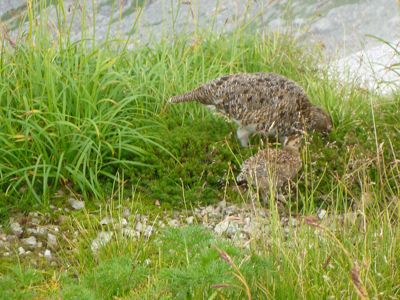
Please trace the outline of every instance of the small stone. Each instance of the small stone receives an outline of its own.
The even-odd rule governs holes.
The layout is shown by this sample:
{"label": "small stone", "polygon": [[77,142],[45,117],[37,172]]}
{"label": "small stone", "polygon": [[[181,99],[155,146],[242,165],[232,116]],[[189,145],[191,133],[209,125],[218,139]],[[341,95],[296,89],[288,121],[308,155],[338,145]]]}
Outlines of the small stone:
{"label": "small stone", "polygon": [[4,251],[3,256],[6,257],[10,256],[10,252],[5,252]]}
{"label": "small stone", "polygon": [[144,236],[148,238],[152,235],[153,231],[153,226],[149,225],[150,226],[147,226],[144,232]]}
{"label": "small stone", "polygon": [[51,251],[48,249],[47,248],[44,252],[44,257],[47,259],[51,259],[52,257]]}
{"label": "small stone", "polygon": [[103,218],[100,222],[99,221],[100,225],[105,225],[112,224],[113,222],[113,218],[111,217],[107,217]]}
{"label": "small stone", "polygon": [[123,227],[126,227],[128,225],[128,221],[124,218],[123,217],[120,221],[120,225]]}
{"label": "small stone", "polygon": [[239,228],[238,224],[235,222],[229,222],[229,223],[228,227],[226,231],[226,235],[230,238],[234,237],[236,234]]}
{"label": "small stone", "polygon": [[83,209],[85,206],[85,202],[83,201],[78,200],[74,198],[70,198],[69,197],[68,202],[71,206],[73,209],[78,210]]}
{"label": "small stone", "polygon": [[54,235],[50,233],[48,233],[47,238],[47,246],[53,248],[57,245],[57,237]]}
{"label": "small stone", "polygon": [[320,209],[317,214],[318,218],[321,220],[325,218],[327,214],[327,211],[323,209]]}
{"label": "small stone", "polygon": [[10,224],[10,228],[12,233],[17,236],[21,236],[23,232],[23,230],[21,226],[18,222],[14,222]]}
{"label": "small stone", "polygon": [[159,206],[157,207],[161,206],[160,201],[158,200],[155,201],[155,206]]}
{"label": "small stone", "polygon": [[194,217],[192,216],[190,216],[186,218],[186,223],[190,225],[193,224],[194,220]]}
{"label": "small stone", "polygon": [[223,200],[219,202],[218,202],[217,206],[221,208],[222,209],[226,208],[226,202],[227,201]]}
{"label": "small stone", "polygon": [[297,219],[294,218],[290,218],[289,220],[290,224],[292,227],[296,227],[298,224],[298,223]]}
{"label": "small stone", "polygon": [[33,248],[37,245],[37,241],[35,236],[31,236],[29,237],[21,240],[21,241],[24,245],[29,247]]}
{"label": "small stone", "polygon": [[135,230],[131,228],[123,228],[122,231],[121,230],[123,236],[131,238],[136,238],[140,237],[140,233]]}
{"label": "small stone", "polygon": [[40,224],[40,220],[37,218],[35,217],[31,219],[30,223],[33,225],[39,225]]}
{"label": "small stone", "polygon": [[174,219],[168,221],[168,225],[171,227],[177,227],[181,224],[180,223],[178,220]]}
{"label": "small stone", "polygon": [[36,245],[36,248],[41,248],[43,244],[41,244],[43,243],[39,241]]}
{"label": "small stone", "polygon": [[215,226],[214,230],[216,234],[221,235],[225,232],[226,232],[229,226],[229,220],[224,220],[222,221]]}
{"label": "small stone", "polygon": [[113,233],[111,232],[103,231],[98,234],[98,235],[92,242],[91,246],[91,250],[95,253],[102,247],[108,243],[111,239],[113,235]]}
{"label": "small stone", "polygon": [[138,232],[142,232],[143,230],[143,226],[141,222],[137,222],[135,226],[135,230]]}
{"label": "small stone", "polygon": [[125,208],[124,207],[123,212],[122,214],[124,218],[129,218],[131,214],[131,213],[129,208]]}
{"label": "small stone", "polygon": [[147,266],[151,264],[151,260],[150,259],[146,259],[144,262],[144,266],[145,265]]}
{"label": "small stone", "polygon": [[18,254],[20,255],[24,255],[26,252],[24,248],[23,247],[19,247],[18,250]]}

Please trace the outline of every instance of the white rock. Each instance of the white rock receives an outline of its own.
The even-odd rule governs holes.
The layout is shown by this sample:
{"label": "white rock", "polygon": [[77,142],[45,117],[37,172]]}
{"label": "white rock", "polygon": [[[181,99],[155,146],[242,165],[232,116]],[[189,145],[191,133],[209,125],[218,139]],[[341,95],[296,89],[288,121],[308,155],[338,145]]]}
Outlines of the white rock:
{"label": "white rock", "polygon": [[74,198],[70,198],[69,197],[68,202],[71,206],[73,209],[78,210],[83,209],[85,206],[85,202],[83,201],[78,200]]}
{"label": "white rock", "polygon": [[186,223],[190,225],[193,224],[194,220],[194,217],[192,216],[190,216],[186,218]]}
{"label": "white rock", "polygon": [[19,247],[18,250],[18,254],[20,255],[24,255],[26,252],[24,248],[23,247]]}
{"label": "white rock", "polygon": [[225,232],[226,232],[229,226],[229,220],[224,220],[222,221],[216,225],[214,229],[215,233],[219,234],[217,235],[221,235]]}
{"label": "white rock", "polygon": [[147,226],[144,232],[145,237],[149,238],[152,234],[154,229],[153,226],[149,225],[150,226]]}
{"label": "white rock", "polygon": [[5,252],[4,251],[3,256],[6,257],[10,256],[10,252]]}
{"label": "white rock", "polygon": [[123,210],[123,214],[122,214],[124,218],[129,218],[131,214],[130,209],[128,208],[124,208]]}
{"label": "white rock", "polygon": [[151,264],[151,260],[150,259],[146,259],[144,262],[144,266],[145,265],[147,266]]}
{"label": "white rock", "polygon": [[223,200],[219,202],[218,202],[217,206],[221,208],[222,209],[226,208],[226,202],[227,201]]}
{"label": "white rock", "polygon": [[325,218],[327,214],[327,211],[323,209],[320,209],[317,214],[318,218],[321,220]]}
{"label": "white rock", "polygon": [[123,236],[131,238],[136,238],[140,237],[140,233],[135,230],[131,228],[123,228],[122,231],[121,230]]}
{"label": "white rock", "polygon": [[100,222],[100,225],[105,225],[112,224],[113,222],[113,218],[111,217],[107,217],[103,218]]}
{"label": "white rock", "polygon": [[37,241],[35,236],[30,236],[30,237],[23,239],[21,239],[21,241],[25,246],[32,247],[32,248],[36,246],[37,245]]}
{"label": "white rock", "polygon": [[128,225],[128,221],[124,218],[123,217],[120,221],[120,225],[124,227],[126,227]]}
{"label": "white rock", "polygon": [[174,219],[168,221],[168,225],[171,227],[177,227],[181,224],[180,223],[178,220]]}
{"label": "white rock", "polygon": [[141,222],[137,222],[135,226],[135,230],[139,232],[142,232],[143,230],[143,226]]}
{"label": "white rock", "polygon": [[47,259],[51,259],[52,257],[51,251],[48,249],[47,248],[44,252],[44,257]]}
{"label": "white rock", "polygon": [[98,235],[92,242],[91,246],[91,250],[95,253],[102,247],[108,243],[111,239],[113,235],[113,233],[111,232],[103,231],[98,234]]}
{"label": "white rock", "polygon": [[14,222],[10,224],[10,228],[13,234],[18,236],[22,235],[23,231],[23,230],[19,223],[18,222]]}
{"label": "white rock", "polygon": [[55,247],[57,244],[57,237],[54,235],[50,233],[48,233],[47,238],[47,246],[51,247]]}

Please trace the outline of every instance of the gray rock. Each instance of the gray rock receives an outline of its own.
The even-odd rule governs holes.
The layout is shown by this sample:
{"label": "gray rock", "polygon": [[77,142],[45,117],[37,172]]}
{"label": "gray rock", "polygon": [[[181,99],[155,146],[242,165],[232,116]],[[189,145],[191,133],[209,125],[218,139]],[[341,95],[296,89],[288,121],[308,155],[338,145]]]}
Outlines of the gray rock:
{"label": "gray rock", "polygon": [[168,221],[168,225],[171,227],[178,227],[180,224],[179,220],[173,219],[172,219]]}
{"label": "gray rock", "polygon": [[50,233],[48,233],[47,238],[47,246],[53,248],[57,246],[57,237],[54,235]]}
{"label": "gray rock", "polygon": [[222,221],[215,226],[214,230],[216,234],[221,235],[227,231],[229,226],[229,220],[226,219]]}
{"label": "gray rock", "polygon": [[99,232],[98,236],[93,240],[91,244],[91,248],[92,252],[97,253],[97,252],[100,248],[104,246],[111,241],[113,234],[112,232],[104,231],[100,232]]}
{"label": "gray rock", "polygon": [[145,237],[149,238],[152,234],[154,230],[153,226],[149,225],[145,228],[144,235]]}
{"label": "gray rock", "polygon": [[143,231],[143,227],[144,228],[142,223],[141,222],[137,222],[135,226],[135,229],[136,231],[141,233]]}
{"label": "gray rock", "polygon": [[122,216],[125,218],[129,218],[131,214],[131,212],[129,208],[124,208],[123,211]]}
{"label": "gray rock", "polygon": [[126,227],[128,225],[128,221],[124,218],[123,217],[120,221],[120,225],[123,227]]}
{"label": "gray rock", "polygon": [[22,239],[21,240],[22,244],[28,247],[33,248],[37,246],[37,241],[35,236],[30,236],[30,237]]}
{"label": "gray rock", "polygon": [[111,217],[107,217],[103,218],[100,222],[99,221],[100,225],[105,225],[112,224],[113,222],[113,218]]}
{"label": "gray rock", "polygon": [[194,220],[194,217],[192,216],[190,216],[186,218],[186,223],[190,225],[193,224]]}
{"label": "gray rock", "polygon": [[140,232],[137,231],[131,228],[123,228],[121,231],[122,235],[126,237],[135,239],[140,237]]}
{"label": "gray rock", "polygon": [[69,197],[68,202],[72,208],[76,210],[80,210],[84,208],[85,206],[85,202],[83,201],[78,200],[74,198],[70,198]]}
{"label": "gray rock", "polygon": [[23,230],[21,226],[18,222],[14,222],[10,224],[10,228],[12,233],[17,236],[21,236],[23,232]]}

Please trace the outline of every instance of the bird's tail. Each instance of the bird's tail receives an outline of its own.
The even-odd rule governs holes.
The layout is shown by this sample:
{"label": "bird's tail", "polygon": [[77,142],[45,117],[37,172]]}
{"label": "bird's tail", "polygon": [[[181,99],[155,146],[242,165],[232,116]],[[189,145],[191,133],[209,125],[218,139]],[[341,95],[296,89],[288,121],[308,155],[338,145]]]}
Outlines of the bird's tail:
{"label": "bird's tail", "polygon": [[209,102],[209,96],[207,92],[202,86],[184,94],[175,96],[170,98],[167,102],[171,104],[174,103],[178,103],[196,101],[205,104]]}

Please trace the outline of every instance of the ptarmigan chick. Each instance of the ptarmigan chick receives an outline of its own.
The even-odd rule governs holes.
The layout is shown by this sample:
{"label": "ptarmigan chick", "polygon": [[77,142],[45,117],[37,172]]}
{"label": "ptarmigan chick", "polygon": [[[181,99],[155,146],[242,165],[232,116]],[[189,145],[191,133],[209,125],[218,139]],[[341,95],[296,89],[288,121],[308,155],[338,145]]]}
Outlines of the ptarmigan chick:
{"label": "ptarmigan chick", "polygon": [[324,111],[310,102],[304,90],[293,81],[283,76],[272,73],[239,73],[221,77],[204,84],[185,94],[173,97],[168,102],[177,103],[191,101],[196,101],[215,109],[230,119],[234,120],[238,125],[237,135],[242,145],[247,147],[250,134],[257,132],[269,136],[278,137],[281,142],[287,137],[306,131],[318,131],[324,133],[330,133],[332,126],[331,117]]}
{"label": "ptarmigan chick", "polygon": [[270,191],[277,193],[292,180],[296,177],[302,166],[302,162],[300,152],[300,148],[302,140],[300,136],[290,136],[285,142],[283,149],[269,148],[261,150],[255,155],[244,161],[240,173],[237,177],[237,182],[240,183],[247,182],[247,184],[252,185],[259,191],[262,199],[267,202]]}

